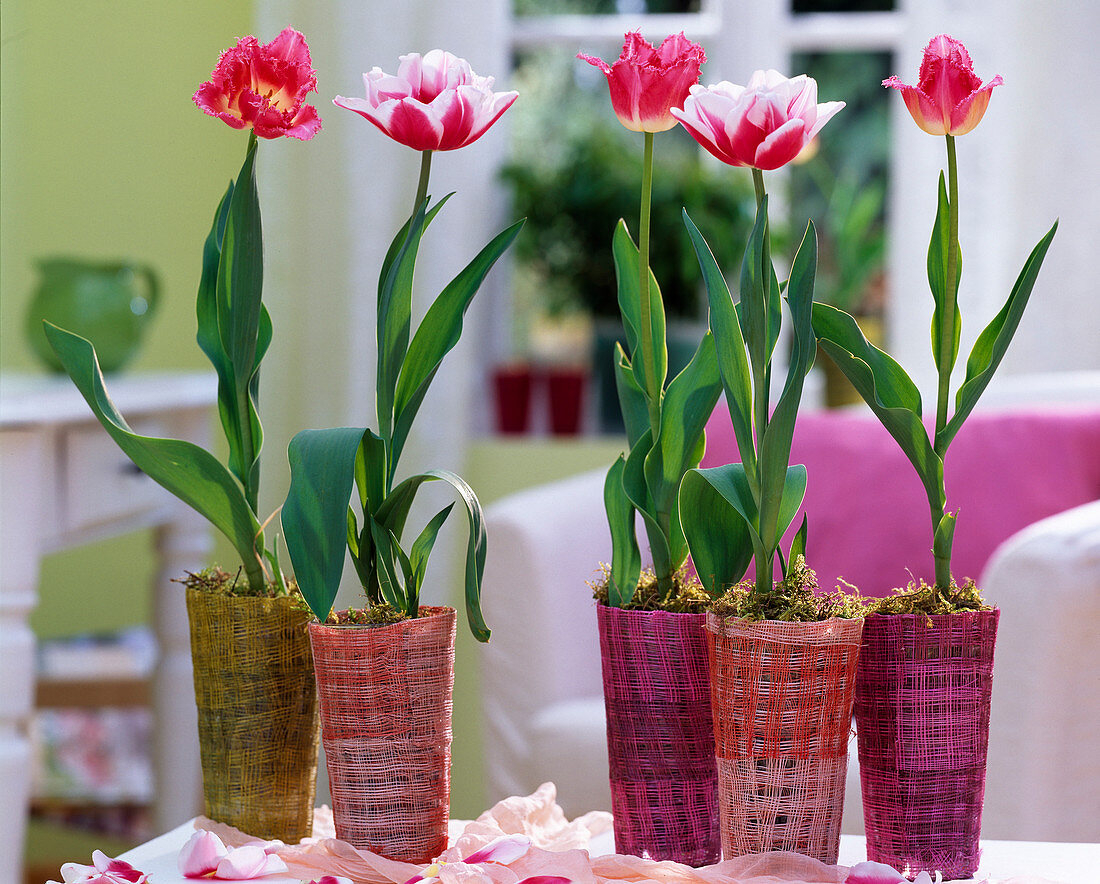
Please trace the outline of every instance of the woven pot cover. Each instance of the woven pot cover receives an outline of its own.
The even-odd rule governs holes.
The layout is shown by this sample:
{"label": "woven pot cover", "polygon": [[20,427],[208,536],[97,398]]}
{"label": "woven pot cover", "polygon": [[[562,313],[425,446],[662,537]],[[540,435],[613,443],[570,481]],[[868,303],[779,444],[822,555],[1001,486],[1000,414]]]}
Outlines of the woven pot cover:
{"label": "woven pot cover", "polygon": [[981,812],[984,794],[994,648],[999,610],[930,616],[918,615],[869,616],[865,624],[857,685],[856,710],[862,793],[869,859],[890,864],[911,877],[922,870],[942,873],[945,878],[969,878],[978,867]]}
{"label": "woven pot cover", "polygon": [[707,614],[706,628],[710,635],[711,688],[717,761],[722,843],[725,858],[768,851],[790,850],[832,865],[837,861],[851,720],[862,620],[839,619],[815,622],[748,621]]}
{"label": "woven pot cover", "polygon": [[708,667],[703,614],[627,610],[597,605],[602,664],[616,852],[657,860],[672,860],[698,867],[719,861],[717,793],[709,696]]}
{"label": "woven pot cover", "polygon": [[321,709],[322,737],[328,770],[337,838],[390,859],[427,864],[446,849],[449,808],[449,780],[456,615],[454,608],[420,607],[421,617],[381,627],[310,625]]}
{"label": "woven pot cover", "polygon": [[257,837],[295,843],[311,834],[318,750],[318,704],[307,627],[309,615],[286,598],[238,598],[189,588],[185,593],[189,620],[206,816]]}

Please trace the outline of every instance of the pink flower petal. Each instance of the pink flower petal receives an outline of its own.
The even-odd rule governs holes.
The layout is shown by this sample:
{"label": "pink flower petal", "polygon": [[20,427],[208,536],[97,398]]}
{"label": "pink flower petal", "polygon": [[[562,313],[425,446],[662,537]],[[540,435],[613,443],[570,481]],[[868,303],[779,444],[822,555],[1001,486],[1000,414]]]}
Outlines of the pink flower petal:
{"label": "pink flower petal", "polygon": [[352,879],[342,876],[330,875],[326,875],[318,879],[312,881],[308,884],[353,884]]}
{"label": "pink flower petal", "polygon": [[189,878],[203,877],[212,873],[216,870],[220,861],[228,852],[224,844],[215,833],[197,829],[183,846],[177,857],[177,867],[183,876]]}
{"label": "pink flower petal", "polygon": [[846,880],[846,884],[907,884],[907,879],[892,867],[886,864],[869,861],[864,861],[852,867]]}
{"label": "pink flower petal", "polygon": [[572,879],[567,877],[548,875],[526,877],[516,884],[572,884]]}
{"label": "pink flower petal", "polygon": [[234,848],[227,853],[218,864],[215,876],[222,879],[241,880],[287,871],[285,862],[281,859],[265,853],[263,848],[251,843],[244,847]]}
{"label": "pink flower petal", "polygon": [[508,865],[526,854],[531,846],[531,838],[525,835],[506,835],[495,839],[470,855],[462,861],[466,864],[475,864],[485,862],[493,862],[503,865]]}

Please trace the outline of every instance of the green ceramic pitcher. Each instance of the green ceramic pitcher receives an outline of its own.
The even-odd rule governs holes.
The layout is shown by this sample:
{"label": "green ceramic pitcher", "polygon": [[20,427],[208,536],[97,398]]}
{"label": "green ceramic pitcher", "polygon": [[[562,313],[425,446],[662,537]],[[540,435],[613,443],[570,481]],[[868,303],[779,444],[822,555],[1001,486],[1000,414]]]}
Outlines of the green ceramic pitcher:
{"label": "green ceramic pitcher", "polygon": [[53,372],[63,369],[45,336],[42,323],[45,320],[90,340],[95,347],[102,370],[106,372],[116,371],[132,358],[138,349],[146,326],[156,308],[159,290],[158,277],[150,266],[129,262],[95,262],[73,258],[55,257],[38,261],[39,280],[27,314],[26,331],[33,350]]}

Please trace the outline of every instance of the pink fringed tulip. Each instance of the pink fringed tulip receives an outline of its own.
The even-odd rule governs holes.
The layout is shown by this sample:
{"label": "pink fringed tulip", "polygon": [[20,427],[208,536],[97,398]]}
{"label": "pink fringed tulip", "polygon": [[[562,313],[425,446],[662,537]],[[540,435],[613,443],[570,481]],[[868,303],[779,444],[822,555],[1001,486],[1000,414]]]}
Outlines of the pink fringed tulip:
{"label": "pink fringed tulip", "polygon": [[269,139],[286,136],[308,141],[321,129],[321,122],[315,107],[304,102],[308,93],[316,90],[316,81],[307,44],[302,34],[291,28],[285,28],[271,43],[261,46],[254,36],[241,37],[236,46],[222,53],[209,81],[203,84],[193,96],[194,102],[207,114],[218,117],[235,129],[253,128],[257,136]]}
{"label": "pink fringed tulip", "polygon": [[607,77],[613,108],[621,124],[631,131],[655,133],[671,129],[677,124],[670,109],[682,106],[690,88],[698,82],[701,65],[707,60],[703,47],[686,38],[683,33],[666,37],[657,50],[636,31],[625,34],[624,45],[619,59],[610,66],[601,59],[583,54],[576,56],[599,68]]}
{"label": "pink fringed tulip", "polygon": [[1004,84],[999,75],[983,85],[979,77],[975,75],[970,57],[964,44],[947,35],[940,35],[932,38],[924,51],[917,86],[905,85],[895,76],[883,81],[883,85],[900,91],[907,108],[918,126],[931,135],[965,135],[979,124],[987,108],[993,87]]}
{"label": "pink fringed tulip", "polygon": [[836,101],[817,104],[817,81],[804,75],[789,79],[773,70],[755,72],[745,88],[725,81],[711,86],[693,86],[681,110],[674,107],[672,112],[699,144],[720,160],[734,166],[747,166],[762,170],[774,170],[796,158],[835,113],[844,107],[844,102]]}
{"label": "pink fringed tulip", "polygon": [[364,75],[366,98],[335,97],[334,104],[360,114],[393,139],[415,150],[453,150],[466,146],[481,137],[512,104],[518,96],[517,92],[493,92],[494,78],[475,75],[467,61],[442,50],[433,50],[422,56],[416,53],[401,56],[397,75],[386,74],[376,67]]}

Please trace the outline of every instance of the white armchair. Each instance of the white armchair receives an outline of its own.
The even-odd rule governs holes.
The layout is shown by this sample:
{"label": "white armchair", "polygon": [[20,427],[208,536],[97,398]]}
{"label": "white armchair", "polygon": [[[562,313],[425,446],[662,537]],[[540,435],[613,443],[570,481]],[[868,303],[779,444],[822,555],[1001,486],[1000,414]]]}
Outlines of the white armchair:
{"label": "white armchair", "polygon": [[[530,792],[549,779],[557,782],[560,802],[569,815],[610,807],[604,715],[594,603],[587,583],[610,554],[610,538],[602,507],[603,470],[531,489],[500,500],[485,511],[494,550],[485,573],[483,607],[495,627],[493,640],[482,652],[485,742],[489,801]],[[1034,523],[1000,545],[979,580],[985,594],[1003,609],[996,655],[984,836],[1003,839],[1100,841],[1100,759],[1093,750],[1100,721],[1100,671],[1095,662],[1096,635],[1100,632],[1100,504],[1100,500]],[[853,739],[843,831],[861,834],[863,822]]]}

